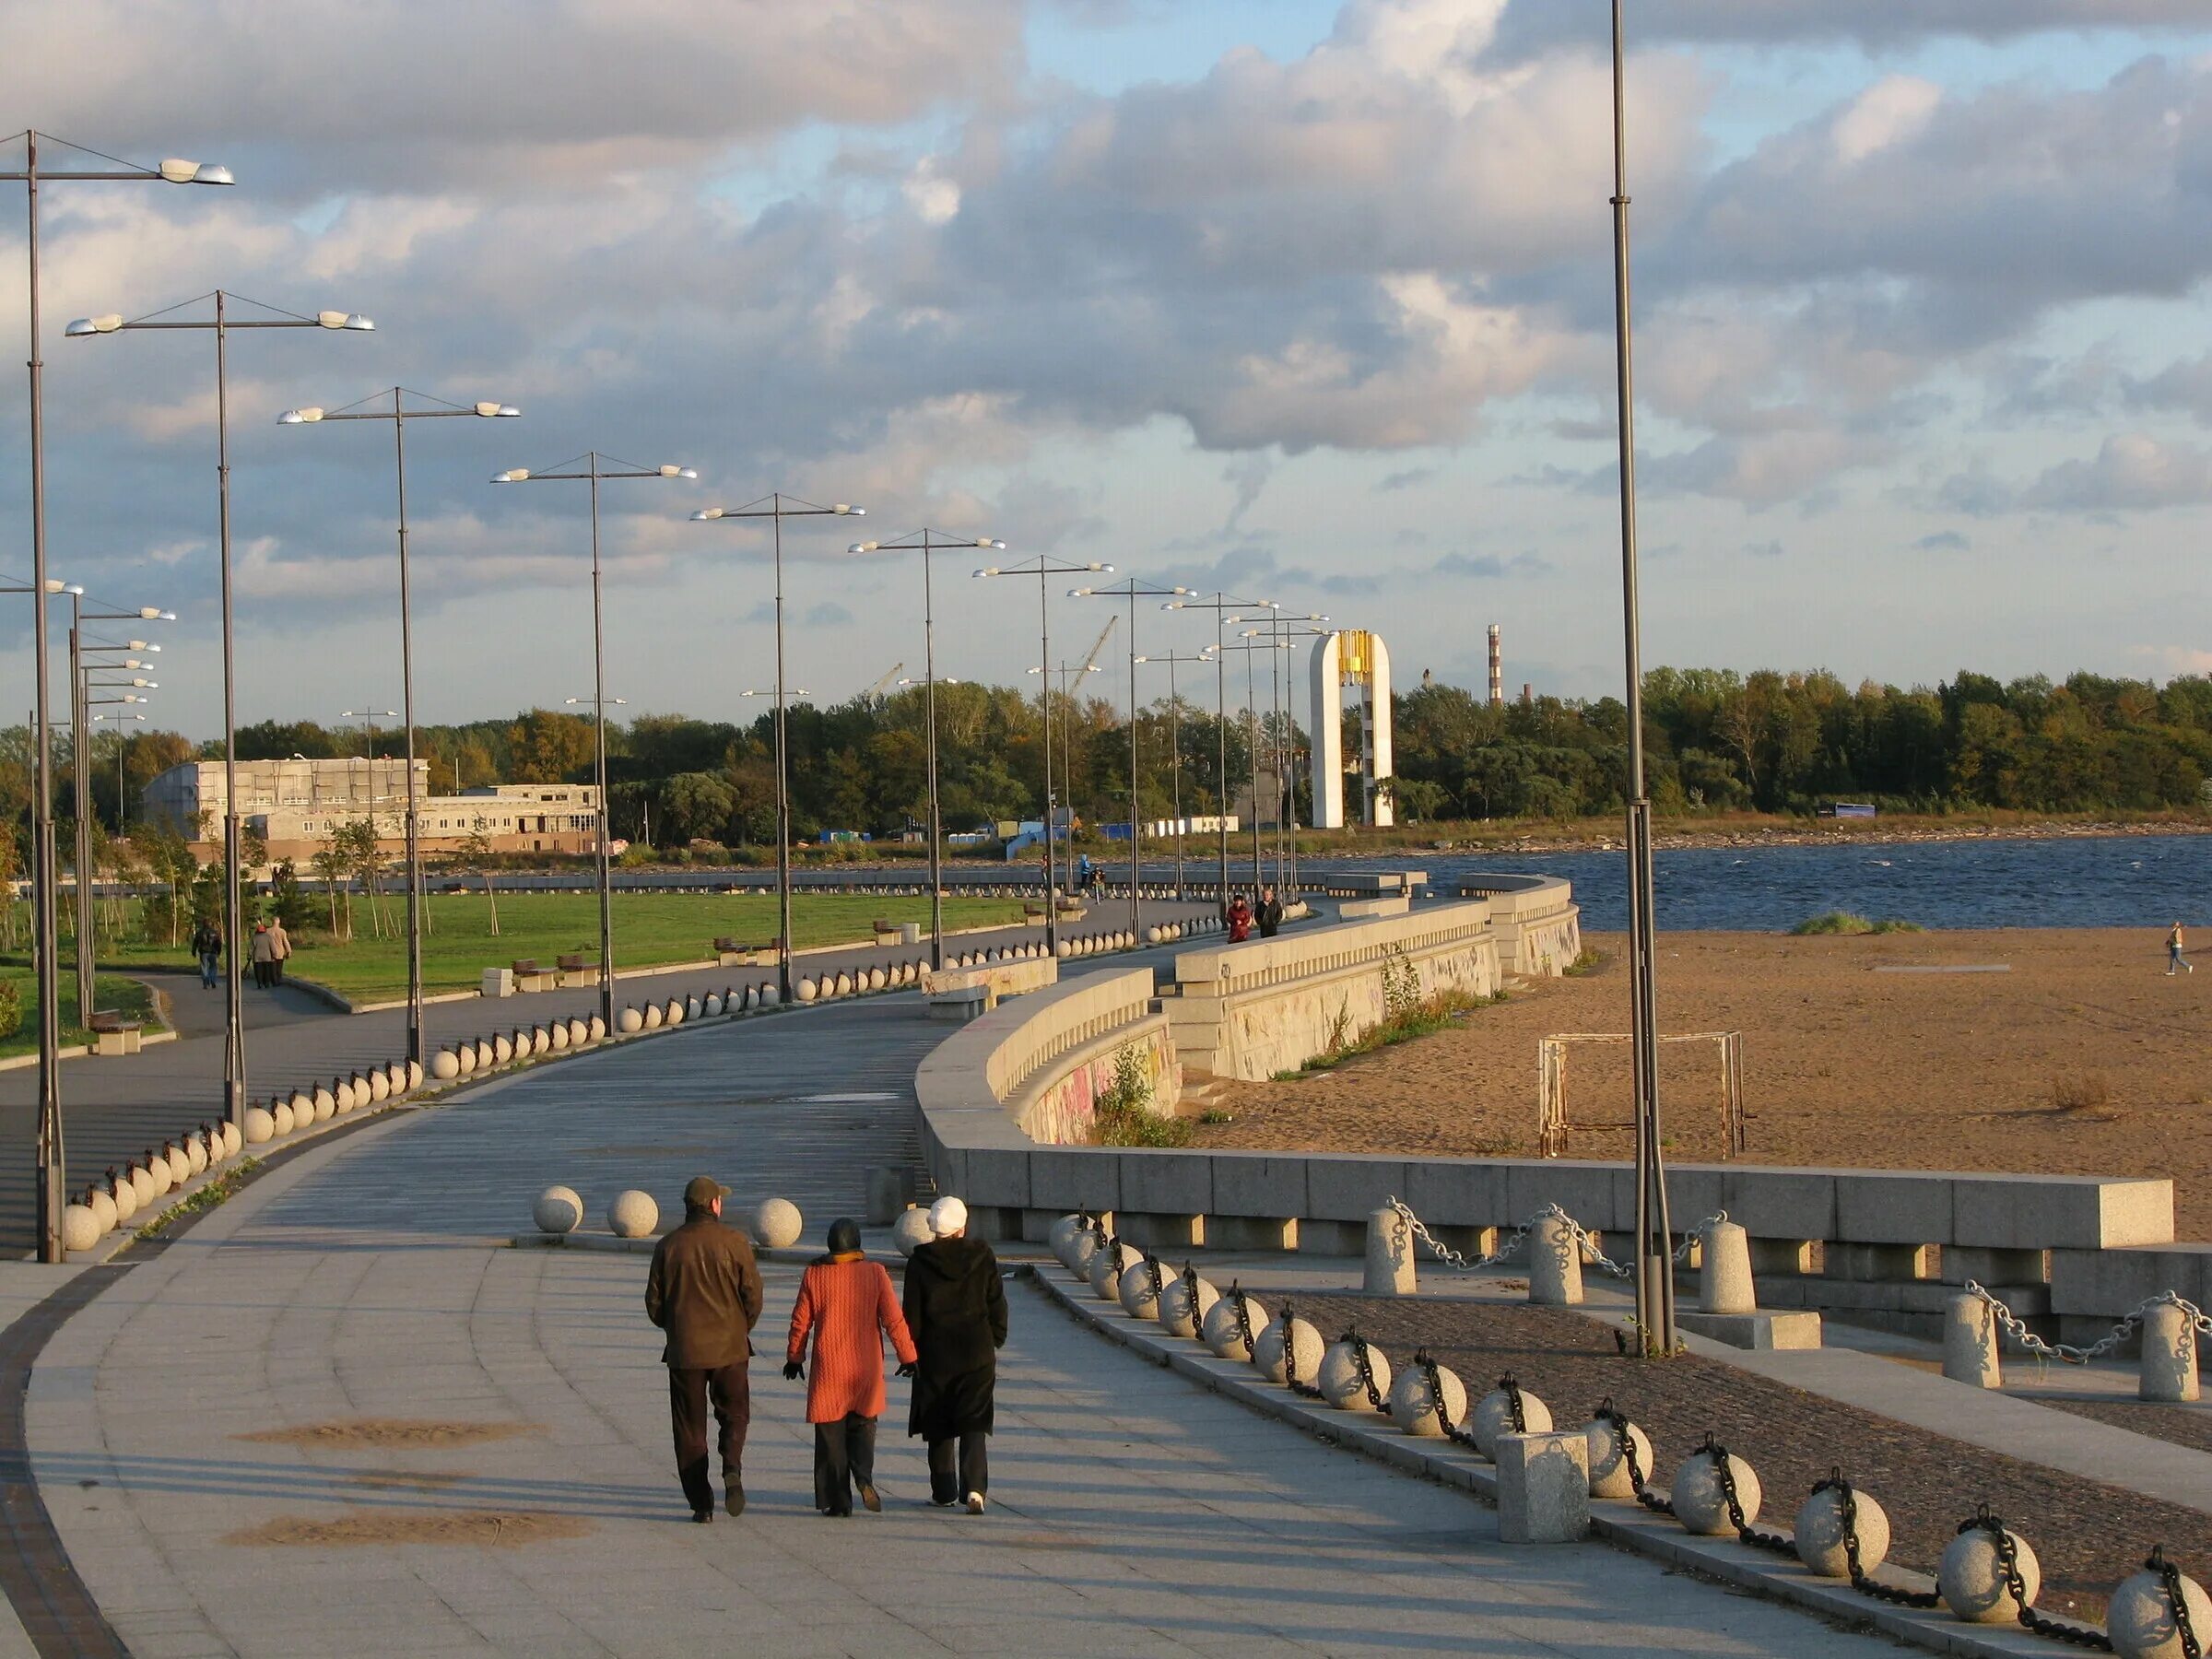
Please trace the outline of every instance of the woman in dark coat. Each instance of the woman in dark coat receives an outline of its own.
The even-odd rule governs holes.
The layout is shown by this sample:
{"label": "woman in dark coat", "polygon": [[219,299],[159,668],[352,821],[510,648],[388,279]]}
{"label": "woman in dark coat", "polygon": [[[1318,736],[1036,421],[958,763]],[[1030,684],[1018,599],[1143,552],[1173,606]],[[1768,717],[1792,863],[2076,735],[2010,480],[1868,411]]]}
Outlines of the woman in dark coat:
{"label": "woman in dark coat", "polygon": [[971,1514],[983,1513],[987,1490],[986,1438],[993,1429],[996,1351],[1007,1339],[1007,1305],[994,1254],[985,1241],[966,1238],[967,1208],[957,1197],[944,1197],[932,1206],[929,1218],[937,1238],[914,1249],[906,1268],[903,1312],[919,1357],[910,1412],[910,1434],[925,1440],[934,1503],[947,1508],[963,1500]]}

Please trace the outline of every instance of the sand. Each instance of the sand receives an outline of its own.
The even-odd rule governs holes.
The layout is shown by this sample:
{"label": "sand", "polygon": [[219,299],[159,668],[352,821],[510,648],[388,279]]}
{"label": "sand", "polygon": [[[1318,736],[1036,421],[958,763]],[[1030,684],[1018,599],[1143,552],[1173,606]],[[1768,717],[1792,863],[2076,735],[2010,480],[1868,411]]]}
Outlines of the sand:
{"label": "sand", "polygon": [[[2195,976],[2166,977],[2161,928],[2132,930],[2024,929],[1852,937],[1684,933],[1662,935],[1656,979],[1663,1032],[1740,1030],[1748,1143],[1741,1160],[1757,1164],[2173,1177],[2179,1236],[2212,1240],[2212,948]],[[1218,1147],[1531,1157],[1535,1153],[1538,1039],[1551,1033],[1626,1031],[1628,986],[1618,935],[1590,935],[1604,959],[1586,976],[1527,985],[1445,1031],[1289,1081],[1219,1085],[1205,1102],[1233,1120],[1198,1127],[1199,1145]],[[1570,1157],[1629,1156],[1628,1051],[1618,1045],[1574,1047],[1569,1060]],[[1672,1158],[1715,1162],[1723,1152],[1717,1065],[1712,1046],[1682,1044],[1663,1051],[1661,1103]],[[1996,967],[2003,972],[1892,972],[1882,968]]]}

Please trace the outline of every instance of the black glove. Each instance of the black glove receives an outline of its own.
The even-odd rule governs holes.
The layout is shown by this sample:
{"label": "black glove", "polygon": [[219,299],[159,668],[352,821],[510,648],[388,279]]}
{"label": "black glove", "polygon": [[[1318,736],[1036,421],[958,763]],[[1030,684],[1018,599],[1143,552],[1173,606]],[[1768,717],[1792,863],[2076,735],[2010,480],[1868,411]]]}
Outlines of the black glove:
{"label": "black glove", "polygon": [[901,1378],[912,1378],[917,1374],[918,1367],[917,1362],[903,1362],[897,1367],[895,1374]]}
{"label": "black glove", "polygon": [[789,1361],[782,1368],[783,1378],[792,1381],[800,1381],[804,1379],[804,1367],[800,1361]]}

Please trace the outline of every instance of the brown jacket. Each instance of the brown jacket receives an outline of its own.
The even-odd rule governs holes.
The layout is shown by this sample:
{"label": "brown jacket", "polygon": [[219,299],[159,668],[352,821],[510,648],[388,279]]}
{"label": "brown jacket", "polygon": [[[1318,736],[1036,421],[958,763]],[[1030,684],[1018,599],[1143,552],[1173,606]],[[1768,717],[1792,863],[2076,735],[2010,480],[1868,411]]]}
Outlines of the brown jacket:
{"label": "brown jacket", "polygon": [[763,1310],[763,1288],[750,1241],[709,1212],[695,1212],[659,1241],[653,1257],[645,1294],[647,1317],[668,1334],[662,1361],[678,1369],[713,1369],[744,1362],[753,1354],[748,1334]]}

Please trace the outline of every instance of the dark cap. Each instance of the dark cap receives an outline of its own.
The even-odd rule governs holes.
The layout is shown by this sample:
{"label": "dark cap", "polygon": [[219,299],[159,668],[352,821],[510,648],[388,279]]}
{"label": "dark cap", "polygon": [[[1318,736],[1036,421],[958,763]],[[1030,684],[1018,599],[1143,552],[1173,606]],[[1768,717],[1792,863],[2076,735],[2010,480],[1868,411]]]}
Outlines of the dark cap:
{"label": "dark cap", "polygon": [[709,1176],[703,1174],[693,1177],[688,1183],[684,1191],[684,1203],[688,1208],[704,1209],[710,1207],[716,1200],[727,1195],[730,1190]]}

